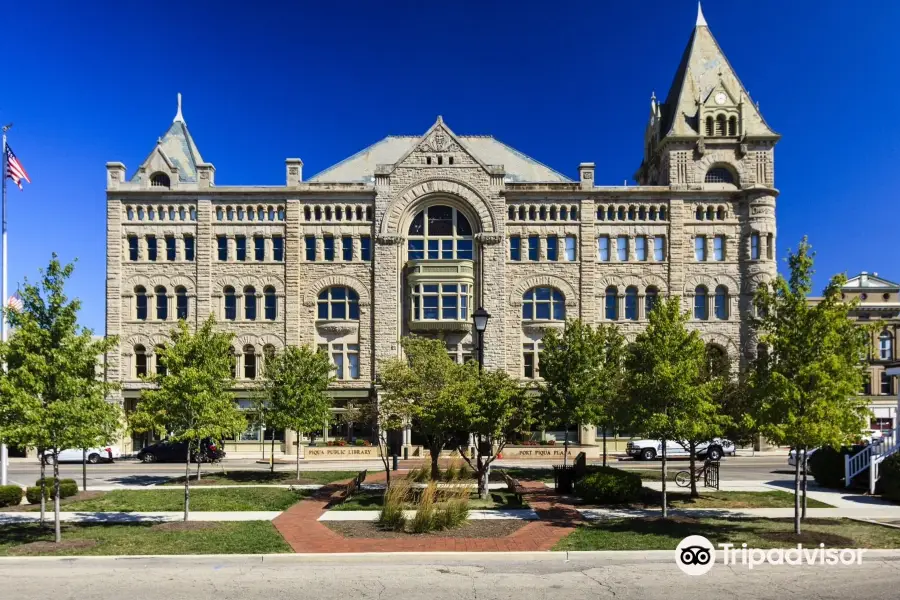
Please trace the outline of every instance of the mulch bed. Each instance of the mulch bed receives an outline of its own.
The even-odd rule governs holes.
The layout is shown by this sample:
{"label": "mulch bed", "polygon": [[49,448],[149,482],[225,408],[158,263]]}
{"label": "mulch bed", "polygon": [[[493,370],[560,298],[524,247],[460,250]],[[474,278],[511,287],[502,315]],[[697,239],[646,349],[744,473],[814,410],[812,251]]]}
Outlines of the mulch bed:
{"label": "mulch bed", "polygon": [[192,521],[184,522],[183,520],[178,522],[173,522],[159,523],[151,526],[151,530],[159,531],[176,532],[200,530],[215,528],[218,524],[214,522]]}
{"label": "mulch bed", "polygon": [[9,554],[14,555],[33,555],[72,550],[79,550],[91,548],[99,543],[95,540],[65,540],[59,543],[47,541],[42,541],[25,544],[15,547],[9,549]]}
{"label": "mulch bed", "polygon": [[326,521],[320,522],[336,533],[348,538],[389,539],[404,539],[428,537],[453,538],[501,538],[511,535],[529,523],[531,521],[497,519],[488,520],[469,521],[457,528],[432,532],[423,534],[418,534],[382,529],[376,522],[358,521]]}

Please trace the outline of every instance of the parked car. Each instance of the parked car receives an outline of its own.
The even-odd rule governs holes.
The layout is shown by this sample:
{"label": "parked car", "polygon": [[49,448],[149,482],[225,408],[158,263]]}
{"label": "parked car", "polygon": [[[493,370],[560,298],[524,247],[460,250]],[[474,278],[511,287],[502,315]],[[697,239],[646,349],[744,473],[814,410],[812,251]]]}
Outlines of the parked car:
{"label": "parked car", "polygon": [[[701,458],[707,458],[714,461],[718,461],[725,455],[735,455],[735,445],[729,440],[717,438],[708,442],[701,443],[697,447],[697,456]],[[627,442],[626,453],[636,459],[649,460],[662,456],[662,442],[658,440],[635,440]],[[674,441],[667,441],[666,448],[666,458],[689,457],[689,451]]]}
{"label": "parked car", "polygon": [[[797,462],[796,451],[792,449],[789,451],[788,460],[788,465],[791,467],[795,467]],[[817,451],[816,447],[811,449],[807,450],[806,457],[806,462],[808,462],[811,456]],[[804,471],[806,468],[806,464],[801,464],[801,471]]]}
{"label": "parked car", "polygon": [[[147,446],[138,451],[137,458],[145,463],[160,462],[185,462],[188,445],[188,441],[174,441],[165,439]],[[201,449],[199,453],[196,447],[191,448],[190,462],[216,462],[224,458],[225,452],[221,448],[222,444],[210,439],[204,439],[201,443]]]}
{"label": "parked car", "polygon": [[[121,454],[119,448],[115,446],[108,446],[101,448],[90,448],[86,450],[86,461],[91,464],[96,464],[100,462],[112,462],[116,459],[120,458]],[[82,463],[85,459],[85,452],[81,449],[66,449],[60,451],[56,457],[59,462],[75,462]],[[54,459],[52,450],[47,450],[44,454],[44,459],[46,464],[53,464]]]}

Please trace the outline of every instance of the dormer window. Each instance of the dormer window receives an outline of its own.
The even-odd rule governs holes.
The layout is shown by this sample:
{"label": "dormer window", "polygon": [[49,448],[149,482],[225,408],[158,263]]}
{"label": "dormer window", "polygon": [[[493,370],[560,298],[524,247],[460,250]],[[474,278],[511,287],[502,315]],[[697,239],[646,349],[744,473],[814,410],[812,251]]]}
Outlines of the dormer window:
{"label": "dormer window", "polygon": [[170,188],[170,180],[169,176],[161,172],[157,172],[151,175],[150,182],[151,187],[159,187]]}

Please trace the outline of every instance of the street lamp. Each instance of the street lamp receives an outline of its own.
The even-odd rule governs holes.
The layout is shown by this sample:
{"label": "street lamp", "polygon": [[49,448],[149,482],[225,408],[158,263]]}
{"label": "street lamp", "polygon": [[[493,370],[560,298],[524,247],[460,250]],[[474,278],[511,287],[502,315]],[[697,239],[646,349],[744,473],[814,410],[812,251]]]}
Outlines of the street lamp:
{"label": "street lamp", "polygon": [[475,310],[472,316],[475,329],[478,334],[478,360],[479,368],[482,368],[484,360],[483,353],[483,339],[487,324],[491,316],[483,307],[480,307]]}

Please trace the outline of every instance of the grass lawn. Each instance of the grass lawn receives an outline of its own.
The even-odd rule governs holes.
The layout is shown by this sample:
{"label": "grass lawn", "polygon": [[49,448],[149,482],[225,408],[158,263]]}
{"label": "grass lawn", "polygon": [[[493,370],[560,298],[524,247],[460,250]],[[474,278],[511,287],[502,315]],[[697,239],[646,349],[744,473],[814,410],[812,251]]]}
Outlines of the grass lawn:
{"label": "grass lawn", "polygon": [[0,555],[124,555],[149,554],[263,553],[291,552],[290,548],[272,524],[265,521],[231,522],[143,524],[62,524],[62,545],[54,545],[52,528],[41,528],[39,524],[8,524],[0,528]]}
{"label": "grass lawn", "polygon": [[[691,498],[688,492],[673,492],[667,491],[667,500],[670,507],[678,509],[747,508],[792,508],[794,504],[794,495],[790,493],[776,490],[761,492],[732,491],[726,492],[701,492],[699,498]],[[642,500],[627,506],[634,508],[658,508],[661,503],[661,492],[644,488],[644,496]],[[831,508],[832,506],[808,497],[807,504],[808,508]]]}
{"label": "grass lawn", "polygon": [[[470,495],[469,506],[470,510],[501,509],[517,509],[528,508],[527,500],[520,504],[513,495],[507,492],[490,490],[491,500],[482,500],[474,494]],[[365,492],[356,495],[341,504],[333,506],[329,510],[344,511],[373,510],[380,510],[382,506],[382,492],[376,491],[374,492]],[[414,504],[410,503],[407,508],[411,510],[416,508]]]}
{"label": "grass lawn", "polygon": [[[233,489],[192,489],[190,495],[190,509],[196,511],[280,511],[286,509],[303,498],[305,493],[278,488],[259,488]],[[95,498],[70,503],[65,506],[66,511],[103,512],[136,512],[183,511],[183,489],[164,490],[118,490],[107,492]]]}
{"label": "grass lawn", "polygon": [[900,530],[872,524],[842,519],[806,519],[802,527],[803,532],[799,537],[793,535],[793,519],[698,519],[678,517],[666,520],[659,518],[626,519],[581,525],[571,534],[556,544],[553,550],[639,550],[674,549],[681,540],[689,535],[702,535],[714,543],[734,543],[737,547],[746,542],[749,547],[774,548],[794,546],[798,543],[813,546],[823,543],[830,548],[900,548]]}
{"label": "grass lawn", "polygon": [[[266,484],[326,484],[356,477],[359,471],[301,471],[300,479],[296,479],[296,471],[279,471],[271,472],[267,470],[237,470],[233,471],[204,473],[198,485],[243,485]],[[184,476],[171,479],[163,485],[184,485]],[[190,481],[196,483],[196,475],[191,475]]]}

